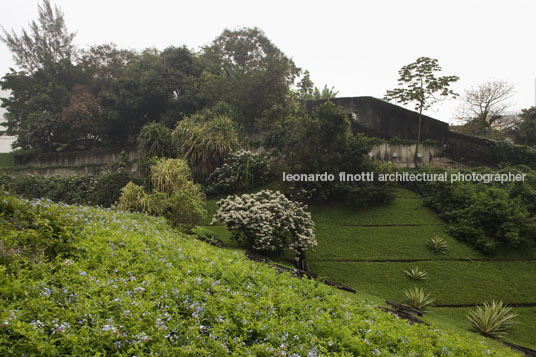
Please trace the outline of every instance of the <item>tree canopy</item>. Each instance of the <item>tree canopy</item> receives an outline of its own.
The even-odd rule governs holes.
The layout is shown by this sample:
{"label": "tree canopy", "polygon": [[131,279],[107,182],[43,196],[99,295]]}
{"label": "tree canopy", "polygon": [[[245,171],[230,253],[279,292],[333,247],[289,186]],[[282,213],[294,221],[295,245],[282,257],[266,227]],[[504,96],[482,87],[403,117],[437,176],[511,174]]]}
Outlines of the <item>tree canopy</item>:
{"label": "tree canopy", "polygon": [[0,36],[0,40],[5,43],[12,53],[15,63],[22,68],[30,72],[34,72],[48,65],[64,60],[72,61],[76,56],[76,49],[72,42],[75,36],[75,32],[69,32],[65,24],[64,15],[56,5],[53,9],[49,0],[43,0],[42,5],[38,5],[38,21],[31,21],[29,30],[23,29],[21,35],[17,35],[13,29],[9,32],[2,27],[3,36]]}

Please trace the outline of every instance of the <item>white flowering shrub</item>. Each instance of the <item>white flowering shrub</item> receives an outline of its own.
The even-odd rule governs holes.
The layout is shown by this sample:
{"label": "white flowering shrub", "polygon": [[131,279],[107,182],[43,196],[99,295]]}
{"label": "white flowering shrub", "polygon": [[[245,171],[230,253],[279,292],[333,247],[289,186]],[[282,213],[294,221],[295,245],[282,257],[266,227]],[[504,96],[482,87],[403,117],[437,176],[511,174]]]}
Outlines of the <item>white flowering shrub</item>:
{"label": "white flowering shrub", "polygon": [[310,213],[306,211],[307,206],[288,199],[278,191],[264,190],[254,194],[245,194],[238,196],[230,196],[218,202],[219,208],[212,222],[223,222],[232,234],[232,238],[242,244],[245,248],[259,251],[272,252],[280,252],[289,249],[299,254],[306,250],[317,246],[314,230],[314,224]]}
{"label": "white flowering shrub", "polygon": [[230,194],[251,189],[259,186],[267,182],[270,172],[267,158],[265,154],[255,153],[245,150],[239,150],[230,154],[225,160],[224,164],[213,171],[207,179],[206,192],[210,194]]}

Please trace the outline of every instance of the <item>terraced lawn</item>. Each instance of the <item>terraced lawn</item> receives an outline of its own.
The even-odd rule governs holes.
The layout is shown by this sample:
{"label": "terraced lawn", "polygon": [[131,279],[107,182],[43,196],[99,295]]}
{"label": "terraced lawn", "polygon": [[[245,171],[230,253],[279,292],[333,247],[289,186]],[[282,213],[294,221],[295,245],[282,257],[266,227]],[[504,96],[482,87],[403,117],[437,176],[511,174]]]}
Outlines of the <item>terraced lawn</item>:
{"label": "terraced lawn", "polygon": [[[446,234],[444,222],[431,210],[424,205],[416,193],[403,189],[397,189],[396,198],[391,204],[377,207],[361,208],[350,207],[340,202],[333,202],[309,207],[316,225],[317,248],[307,253],[311,271],[323,277],[351,286],[358,291],[358,296],[373,296],[372,301],[388,299],[404,303],[403,290],[417,285],[426,288],[432,295],[437,305],[453,305],[478,304],[487,300],[498,299],[508,303],[536,303],[536,249],[504,250],[494,256],[487,256]],[[536,350],[536,307],[515,307],[515,311],[518,315],[518,323],[505,340]],[[470,307],[436,307],[424,316],[424,321],[467,333],[469,326],[465,316]],[[200,231],[219,237],[229,249],[239,249],[238,245],[230,239],[230,235],[223,226],[203,226]],[[436,236],[444,238],[448,245],[447,254],[435,254],[426,248],[425,241]],[[428,272],[429,280],[415,282],[407,277],[403,270],[415,267]],[[209,200],[207,207],[210,217],[217,210],[216,200]],[[203,223],[208,224],[211,218],[207,218]]]}

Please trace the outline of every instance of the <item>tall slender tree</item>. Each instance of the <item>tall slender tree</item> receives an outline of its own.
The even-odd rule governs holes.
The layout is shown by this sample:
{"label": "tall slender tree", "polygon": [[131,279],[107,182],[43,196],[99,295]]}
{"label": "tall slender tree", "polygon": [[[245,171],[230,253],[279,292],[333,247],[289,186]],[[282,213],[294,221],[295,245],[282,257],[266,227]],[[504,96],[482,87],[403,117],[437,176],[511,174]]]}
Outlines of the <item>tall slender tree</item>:
{"label": "tall slender tree", "polygon": [[402,67],[399,71],[398,85],[401,87],[386,91],[385,98],[388,101],[393,100],[396,102],[406,105],[410,103],[414,103],[414,108],[419,114],[417,140],[414,159],[416,168],[418,165],[418,152],[421,139],[422,111],[429,109],[435,104],[449,98],[455,98],[459,95],[449,88],[450,84],[457,81],[460,78],[456,76],[445,76],[437,77],[436,73],[442,70],[438,63],[438,60],[427,57],[419,57],[415,62]]}
{"label": "tall slender tree", "polygon": [[0,40],[5,43],[12,53],[15,63],[23,69],[28,71],[33,72],[46,66],[66,59],[72,61],[76,56],[76,49],[72,42],[77,33],[69,32],[66,26],[63,12],[56,6],[52,7],[49,0],[43,0],[42,5],[38,5],[38,12],[39,16],[37,21],[31,21],[29,30],[23,29],[20,37],[14,30],[8,31],[2,26],[3,35],[0,35]]}

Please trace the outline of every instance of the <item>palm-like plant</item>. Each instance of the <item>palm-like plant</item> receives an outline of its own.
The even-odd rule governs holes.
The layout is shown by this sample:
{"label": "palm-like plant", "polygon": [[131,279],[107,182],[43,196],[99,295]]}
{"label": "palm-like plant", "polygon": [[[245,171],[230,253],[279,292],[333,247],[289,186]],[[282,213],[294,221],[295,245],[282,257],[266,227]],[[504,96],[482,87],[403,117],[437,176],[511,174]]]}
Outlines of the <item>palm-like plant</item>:
{"label": "palm-like plant", "polygon": [[448,245],[446,241],[442,238],[440,237],[436,237],[431,239],[425,243],[427,247],[435,253],[438,253],[445,254],[448,249]]}
{"label": "palm-like plant", "polygon": [[406,297],[406,301],[408,305],[419,311],[423,312],[427,310],[431,306],[434,301],[435,300],[430,297],[430,293],[426,293],[426,290],[423,288],[419,288],[415,287],[408,290],[403,290]]}
{"label": "palm-like plant", "polygon": [[423,280],[428,279],[427,273],[424,271],[419,270],[418,266],[414,268],[409,270],[405,270],[405,272],[408,276],[409,277],[414,280]]}
{"label": "palm-like plant", "polygon": [[492,301],[491,303],[487,302],[484,302],[483,306],[478,306],[475,311],[471,311],[466,315],[471,324],[472,329],[480,333],[485,336],[494,337],[499,337],[504,336],[507,332],[505,331],[515,323],[514,319],[518,315],[511,313],[511,307],[504,305],[502,301]]}
{"label": "palm-like plant", "polygon": [[179,122],[172,133],[173,143],[177,149],[178,156],[186,160],[190,165],[193,171],[208,173],[223,163],[223,161],[228,154],[239,148],[238,138],[231,119],[224,116],[214,116],[212,117],[208,114],[196,114]]}

